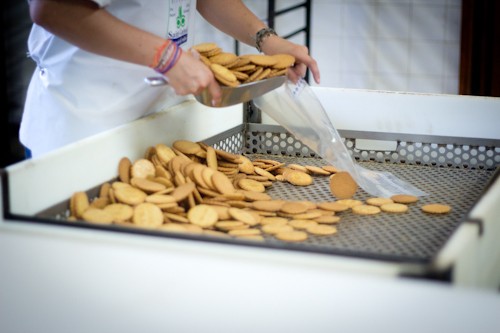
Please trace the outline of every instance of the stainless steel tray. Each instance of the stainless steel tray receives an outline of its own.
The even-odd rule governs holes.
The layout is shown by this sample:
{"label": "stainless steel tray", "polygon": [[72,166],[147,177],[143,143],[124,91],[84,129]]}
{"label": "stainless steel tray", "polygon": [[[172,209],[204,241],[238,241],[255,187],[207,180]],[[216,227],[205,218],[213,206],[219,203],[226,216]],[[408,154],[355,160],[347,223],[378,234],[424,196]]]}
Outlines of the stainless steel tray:
{"label": "stainless steel tray", "polygon": [[[222,95],[220,104],[215,107],[225,107],[242,103],[245,103],[260,96],[281,86],[286,80],[286,76],[278,76],[276,77],[257,81],[240,85],[236,87],[221,86]],[[210,107],[213,107],[212,102],[213,98],[206,88],[202,93],[194,96],[198,102]],[[169,84],[164,77],[145,77],[145,82],[152,86],[160,86]]]}

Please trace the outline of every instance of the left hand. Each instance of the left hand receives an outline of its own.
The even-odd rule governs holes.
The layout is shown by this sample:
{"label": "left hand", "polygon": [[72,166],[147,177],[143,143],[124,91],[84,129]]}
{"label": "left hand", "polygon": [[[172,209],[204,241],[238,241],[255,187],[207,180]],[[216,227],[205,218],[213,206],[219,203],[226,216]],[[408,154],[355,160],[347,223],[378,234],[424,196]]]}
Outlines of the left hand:
{"label": "left hand", "polygon": [[291,55],[295,57],[295,65],[288,71],[288,75],[291,80],[296,83],[301,78],[305,76],[308,67],[311,72],[315,81],[318,85],[320,82],[320,72],[316,61],[309,54],[308,48],[302,45],[296,44],[280,37],[276,36],[269,36],[264,41],[261,46],[263,52],[270,55],[283,53]]}

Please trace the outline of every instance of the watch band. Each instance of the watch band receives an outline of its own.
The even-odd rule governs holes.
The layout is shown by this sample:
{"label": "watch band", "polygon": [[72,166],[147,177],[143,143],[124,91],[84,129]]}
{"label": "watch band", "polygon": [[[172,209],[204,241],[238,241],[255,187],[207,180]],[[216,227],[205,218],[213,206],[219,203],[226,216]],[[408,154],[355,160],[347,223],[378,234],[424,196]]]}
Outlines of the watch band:
{"label": "watch band", "polygon": [[261,45],[267,37],[274,35],[274,36],[278,36],[278,35],[274,29],[270,28],[263,28],[256,33],[255,40],[256,48],[259,52],[263,52],[261,50]]}

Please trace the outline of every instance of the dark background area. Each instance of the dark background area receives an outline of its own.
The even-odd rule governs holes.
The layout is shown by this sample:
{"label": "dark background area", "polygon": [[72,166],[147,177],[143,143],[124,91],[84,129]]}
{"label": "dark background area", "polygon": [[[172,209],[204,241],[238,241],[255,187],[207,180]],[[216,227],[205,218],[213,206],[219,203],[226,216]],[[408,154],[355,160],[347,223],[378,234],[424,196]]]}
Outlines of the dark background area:
{"label": "dark background area", "polygon": [[1,138],[2,142],[1,149],[1,167],[20,161],[24,158],[24,150],[18,140],[19,123],[20,123],[25,96],[29,80],[35,67],[34,63],[27,55],[27,40],[31,26],[31,21],[29,16],[27,0],[4,0],[2,3],[2,26],[1,33],[3,49],[1,53],[1,60],[2,66],[0,72],[1,77],[2,99],[2,108],[0,124],[2,134]]}

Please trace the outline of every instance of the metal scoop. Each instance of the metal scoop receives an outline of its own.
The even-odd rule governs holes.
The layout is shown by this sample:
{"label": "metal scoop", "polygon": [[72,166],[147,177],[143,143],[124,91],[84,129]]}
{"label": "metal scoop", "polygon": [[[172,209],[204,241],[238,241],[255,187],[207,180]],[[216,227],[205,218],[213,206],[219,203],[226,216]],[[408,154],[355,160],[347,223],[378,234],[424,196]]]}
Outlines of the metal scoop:
{"label": "metal scoop", "polygon": [[[221,103],[217,107],[224,107],[247,102],[264,94],[281,86],[286,80],[286,76],[277,76],[277,77],[266,79],[244,84],[234,87],[221,86],[222,94]],[[208,90],[206,89],[201,93],[195,96],[197,101],[207,106],[213,107],[212,102],[212,98]],[[167,85],[168,81],[163,77],[158,77],[146,77],[145,82],[152,86],[158,86]]]}

